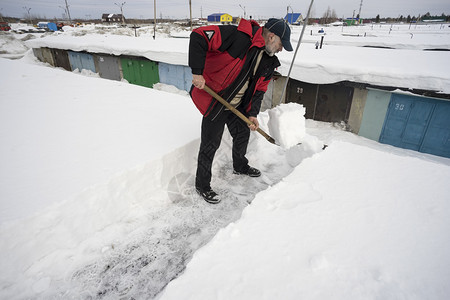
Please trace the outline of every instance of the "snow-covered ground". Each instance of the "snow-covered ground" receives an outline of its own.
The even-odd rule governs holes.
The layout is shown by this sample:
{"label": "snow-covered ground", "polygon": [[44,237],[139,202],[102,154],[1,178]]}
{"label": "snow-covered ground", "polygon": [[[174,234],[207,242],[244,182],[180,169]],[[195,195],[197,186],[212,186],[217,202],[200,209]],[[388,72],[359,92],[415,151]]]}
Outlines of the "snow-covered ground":
{"label": "snow-covered ground", "polygon": [[448,228],[450,229],[449,166],[432,163],[419,158],[389,153],[387,149],[380,150],[343,141],[333,141],[327,150],[303,161],[293,172],[279,183],[258,194],[252,204],[243,211],[242,218],[219,232],[210,243],[195,253],[184,274],[169,284],[161,299],[445,299],[449,296],[450,264]]}
{"label": "snow-covered ground", "polygon": [[[362,26],[336,27],[307,26],[291,75],[292,78],[305,82],[323,84],[333,83],[345,80],[376,85],[429,90],[450,93],[450,80],[448,74],[450,67],[450,51],[430,51],[435,49],[450,50],[450,24],[423,24],[419,25],[399,24],[375,24]],[[173,36],[188,37],[189,32],[179,27],[171,27],[167,24],[159,24],[157,38],[153,40],[153,27],[143,27],[136,30],[129,28],[109,28],[102,26],[88,25],[76,28],[64,27],[65,31],[45,35],[41,38],[33,39],[26,42],[27,47],[45,47],[102,53],[144,56],[155,61],[181,65],[187,65],[188,38],[170,38]],[[293,57],[293,52],[284,51],[278,55],[282,65],[278,71],[286,76]],[[291,39],[295,50],[299,39],[302,26],[293,26]],[[316,49],[315,44],[323,38],[323,49]],[[323,28],[324,34],[317,33]]]}
{"label": "snow-covered ground", "polygon": [[[251,164],[263,171],[263,177],[253,179],[232,174],[229,134],[225,135],[214,164],[212,186],[222,195],[223,201],[217,205],[206,204],[192,189],[199,139],[201,117],[186,93],[160,84],[150,89],[54,68],[36,61],[29,51],[22,60],[0,59],[0,68],[4,75],[0,83],[0,257],[0,299],[152,299],[300,299],[446,299],[450,293],[450,238],[448,234],[450,227],[450,160],[377,143],[341,130],[339,126],[307,120],[302,144],[286,149],[270,144],[260,135],[252,133],[248,154]],[[76,34],[48,35],[53,39],[78,41]],[[161,49],[168,49],[181,40],[159,39]],[[407,76],[408,66],[399,71],[395,66],[385,75]],[[450,79],[447,72],[431,81],[438,87]],[[258,115],[263,128],[268,132],[269,112]],[[344,75],[348,71],[344,61],[337,60],[334,68]],[[21,37],[13,34],[0,36],[2,52],[11,43],[4,43],[5,37]],[[387,60],[392,51],[371,49]],[[429,36],[429,46],[436,47],[433,31]],[[390,43],[388,33],[378,42]],[[173,53],[166,53],[165,60],[172,60]],[[6,54],[19,50],[11,45]],[[323,152],[322,143],[330,145]]]}

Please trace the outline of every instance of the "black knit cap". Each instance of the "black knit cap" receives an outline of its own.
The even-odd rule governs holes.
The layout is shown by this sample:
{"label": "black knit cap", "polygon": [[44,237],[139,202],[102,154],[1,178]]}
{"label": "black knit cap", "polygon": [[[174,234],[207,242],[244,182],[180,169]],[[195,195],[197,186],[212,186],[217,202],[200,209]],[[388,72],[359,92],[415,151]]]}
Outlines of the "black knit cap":
{"label": "black knit cap", "polygon": [[289,25],[282,19],[270,18],[264,27],[281,38],[282,44],[284,49],[288,51],[293,51],[292,45],[291,45],[290,41],[290,37],[291,31]]}

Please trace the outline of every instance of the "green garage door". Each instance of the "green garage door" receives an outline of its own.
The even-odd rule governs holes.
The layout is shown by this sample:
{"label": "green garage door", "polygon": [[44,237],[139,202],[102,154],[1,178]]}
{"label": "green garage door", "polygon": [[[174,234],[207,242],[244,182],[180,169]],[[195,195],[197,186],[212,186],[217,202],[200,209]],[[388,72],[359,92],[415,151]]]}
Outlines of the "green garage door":
{"label": "green garage door", "polygon": [[122,58],[121,57],[121,61],[123,76],[129,83],[143,86],[152,88],[153,84],[160,82],[159,81],[158,67],[157,63],[146,59],[126,57]]}

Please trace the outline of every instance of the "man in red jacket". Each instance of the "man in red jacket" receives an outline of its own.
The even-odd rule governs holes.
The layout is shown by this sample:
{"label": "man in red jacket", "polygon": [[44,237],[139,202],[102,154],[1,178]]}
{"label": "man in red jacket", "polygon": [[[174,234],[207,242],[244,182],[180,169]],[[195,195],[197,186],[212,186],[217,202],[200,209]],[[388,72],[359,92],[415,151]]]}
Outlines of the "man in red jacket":
{"label": "man in red jacket", "polygon": [[[218,196],[211,188],[210,184],[212,175],[211,170],[214,156],[220,145],[225,123],[233,139],[232,154],[234,174],[247,175],[253,177],[257,177],[261,175],[260,171],[248,165],[248,161],[245,156],[249,139],[250,130],[256,130],[259,125],[257,118],[263,97],[274,71],[280,64],[275,54],[285,48],[288,52],[293,50],[290,41],[290,29],[287,23],[282,19],[269,19],[263,28],[254,21],[242,19],[237,27],[233,25],[225,25],[221,26],[213,25],[201,27],[191,32],[189,50],[189,62],[193,75],[193,84],[190,94],[196,106],[203,115],[201,131],[201,139],[195,183],[197,192],[208,202],[213,204],[221,202]],[[206,84],[215,91],[227,101],[249,118],[253,125],[249,126],[207,93],[203,89]]]}

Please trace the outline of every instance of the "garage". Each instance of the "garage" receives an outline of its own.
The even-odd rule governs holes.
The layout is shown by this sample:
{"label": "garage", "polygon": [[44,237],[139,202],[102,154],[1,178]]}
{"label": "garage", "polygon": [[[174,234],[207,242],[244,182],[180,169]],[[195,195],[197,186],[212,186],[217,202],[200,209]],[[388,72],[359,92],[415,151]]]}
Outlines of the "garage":
{"label": "garage", "polygon": [[81,72],[83,69],[91,71],[96,74],[96,70],[94,60],[92,55],[88,53],[69,51],[68,50],[68,55],[71,67],[73,71],[77,69]]}
{"label": "garage", "polygon": [[421,97],[411,95],[392,94],[379,142],[403,148],[446,157],[450,157],[450,102],[433,98]]}
{"label": "garage", "polygon": [[183,90],[189,91],[191,87],[192,83],[192,76],[191,69],[186,66],[169,64],[160,62],[158,66],[159,75],[159,79],[161,83],[172,85],[176,86],[178,89]]}
{"label": "garage", "polygon": [[289,79],[286,94],[287,95],[286,102],[293,102],[301,104],[306,108],[305,118],[326,122],[339,122],[348,120],[353,96],[353,88],[345,85],[344,83],[326,84],[322,85],[314,84],[298,81],[293,79]]}
{"label": "garage", "polygon": [[159,82],[159,77],[158,64],[155,62],[144,58],[134,57],[122,57],[120,58],[123,74],[123,78],[127,80],[129,83],[143,86],[152,88],[154,84]]}
{"label": "garage", "polygon": [[71,67],[67,51],[60,49],[52,49],[53,55],[55,60],[55,64],[58,68],[59,67],[66,69],[64,70],[71,71]]}
{"label": "garage", "polygon": [[104,54],[94,54],[94,61],[96,69],[98,72],[101,78],[120,81],[121,80],[120,67],[120,61],[118,57]]}

